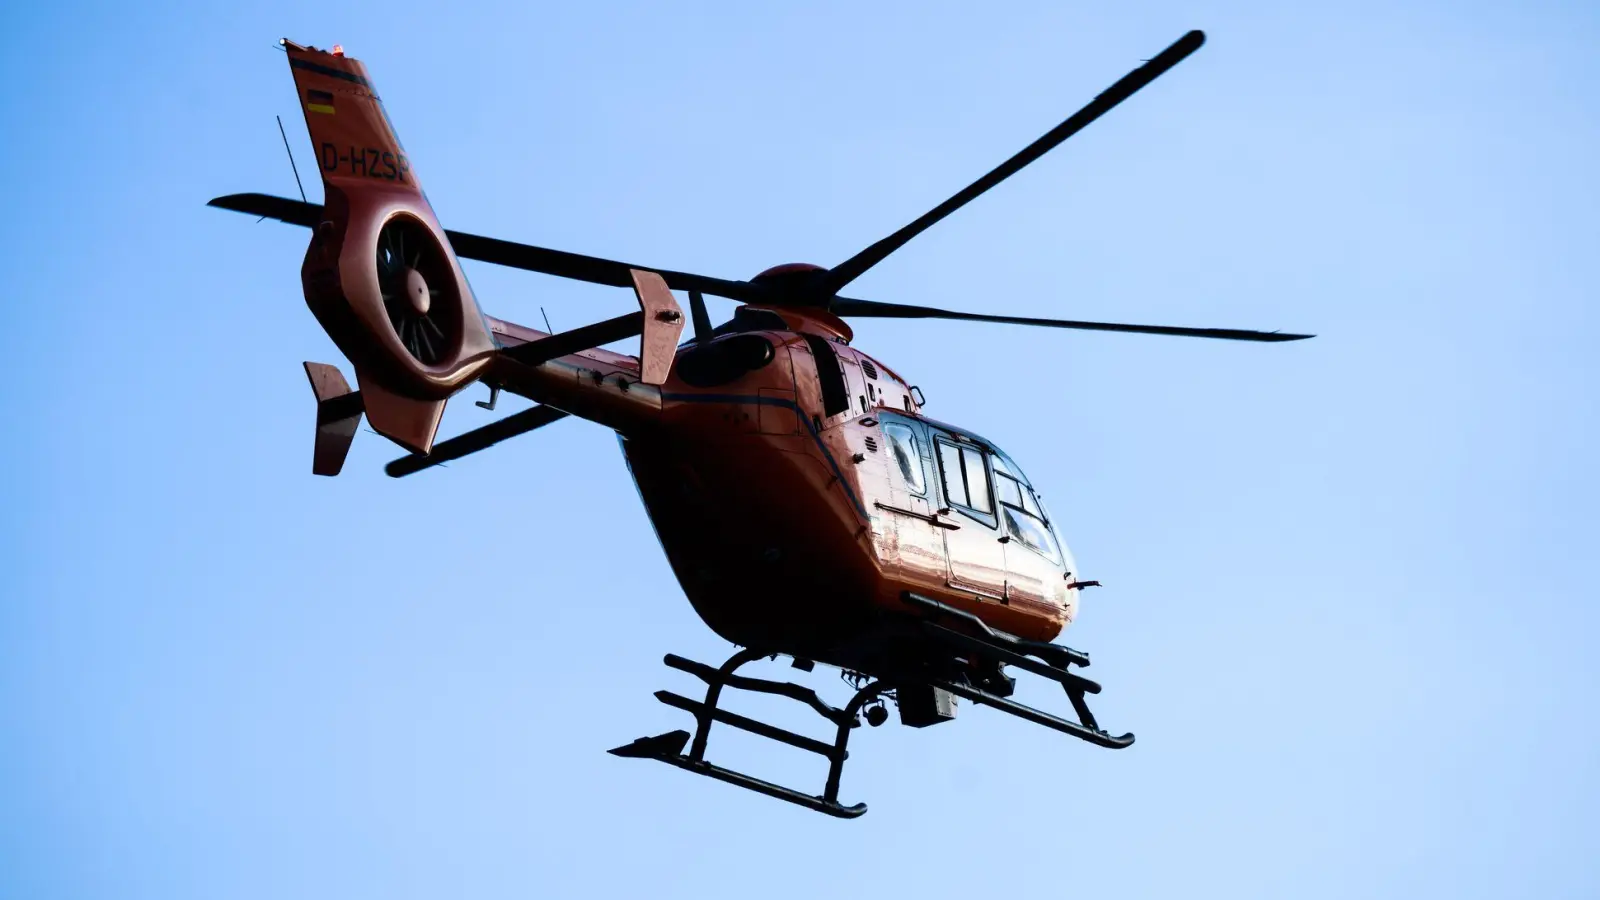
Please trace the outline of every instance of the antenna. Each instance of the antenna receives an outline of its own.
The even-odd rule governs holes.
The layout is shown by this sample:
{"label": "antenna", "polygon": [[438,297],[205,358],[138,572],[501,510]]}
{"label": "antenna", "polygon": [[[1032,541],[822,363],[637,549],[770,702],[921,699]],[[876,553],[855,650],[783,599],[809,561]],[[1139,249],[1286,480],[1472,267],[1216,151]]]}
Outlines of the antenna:
{"label": "antenna", "polygon": [[547,328],[547,332],[553,333],[553,329],[550,324],[548,317],[543,307],[541,305],[540,310]]}
{"label": "antenna", "polygon": [[276,116],[277,122],[284,145],[290,161],[292,170],[303,201],[308,203],[301,181],[286,135],[280,116]]}

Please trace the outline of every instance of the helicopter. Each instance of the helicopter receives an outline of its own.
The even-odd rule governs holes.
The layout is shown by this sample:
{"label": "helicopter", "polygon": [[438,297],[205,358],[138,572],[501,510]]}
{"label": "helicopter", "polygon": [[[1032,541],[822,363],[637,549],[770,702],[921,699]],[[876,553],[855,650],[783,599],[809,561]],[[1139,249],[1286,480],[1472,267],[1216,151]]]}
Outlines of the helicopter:
{"label": "helicopter", "polygon": [[[325,192],[323,205],[252,192],[218,197],[208,205],[307,227],[312,235],[300,270],[304,296],[314,316],[354,368],[356,390],[334,364],[304,363],[317,403],[312,473],[331,477],[341,471],[360,421],[410,452],[385,466],[390,476],[409,477],[572,416],[611,428],[678,584],[707,627],[740,649],[718,667],[668,654],[664,663],[705,683],[702,700],[660,690],[658,700],[693,716],[695,727],[638,739],[609,751],[619,757],[655,760],[843,819],[861,816],[868,807],[838,799],[849,739],[859,724],[882,725],[891,700],[905,726],[921,728],[954,720],[958,699],[1004,712],[1104,748],[1125,748],[1135,737],[1102,729],[1086,703],[1102,687],[1081,674],[1089,655],[1053,642],[1076,616],[1085,581],[1034,484],[1015,460],[983,436],[925,415],[922,391],[893,368],[853,345],[852,318],[927,318],[1265,342],[1295,341],[1312,335],[1027,318],[844,297],[840,291],[896,249],[1093,122],[1200,48],[1205,34],[1191,30],[1009,160],[905,226],[834,267],[787,263],[737,281],[644,266],[444,229],[439,224],[363,64],[336,45],[328,51],[283,41]],[[634,291],[639,311],[556,334],[485,315],[462,272],[464,258]],[[706,758],[714,723],[814,753],[830,763],[823,791],[816,795],[717,765]],[[730,711],[720,704],[727,689],[783,696],[810,708],[833,726],[832,740],[819,740]],[[480,381],[490,393],[478,406],[492,411],[504,391],[536,405],[446,440],[435,441],[446,402]],[[838,669],[857,690],[838,707],[798,683],[738,674],[747,663],[781,657],[805,673],[820,664]],[[1038,676],[1063,687],[1071,718],[1016,702],[1010,671]],[[741,303],[729,321],[713,327],[703,298],[708,294]],[[637,337],[637,356],[602,348]],[[674,292],[688,295],[687,318]]]}

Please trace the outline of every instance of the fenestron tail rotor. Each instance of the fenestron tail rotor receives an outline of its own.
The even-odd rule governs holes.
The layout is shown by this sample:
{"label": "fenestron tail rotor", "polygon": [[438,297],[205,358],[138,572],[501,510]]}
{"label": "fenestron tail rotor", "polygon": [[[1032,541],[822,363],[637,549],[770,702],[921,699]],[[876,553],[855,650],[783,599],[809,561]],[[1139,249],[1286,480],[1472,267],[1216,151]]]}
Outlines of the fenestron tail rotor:
{"label": "fenestron tail rotor", "polygon": [[377,244],[376,261],[381,295],[390,323],[401,343],[415,360],[425,365],[436,365],[451,353],[459,331],[459,316],[451,316],[452,306],[438,304],[446,289],[432,286],[427,274],[432,269],[436,282],[444,264],[429,241],[418,232],[418,228],[400,217],[386,223],[380,232]]}

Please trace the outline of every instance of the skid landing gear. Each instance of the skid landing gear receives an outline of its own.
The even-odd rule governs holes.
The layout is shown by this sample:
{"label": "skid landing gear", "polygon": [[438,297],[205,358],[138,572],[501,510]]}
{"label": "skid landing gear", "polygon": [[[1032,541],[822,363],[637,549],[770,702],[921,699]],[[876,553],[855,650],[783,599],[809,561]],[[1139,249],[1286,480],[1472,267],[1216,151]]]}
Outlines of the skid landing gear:
{"label": "skid landing gear", "polygon": [[[652,759],[839,818],[856,818],[868,811],[865,804],[842,805],[837,798],[851,730],[859,726],[862,715],[874,726],[888,718],[881,697],[893,690],[904,724],[920,727],[955,717],[953,696],[1001,711],[1103,747],[1121,749],[1135,742],[1132,734],[1113,736],[1100,727],[1086,704],[1085,694],[1099,694],[1101,686],[1068,668],[1090,664],[1087,655],[1063,646],[1026,640],[994,630],[972,614],[912,593],[904,598],[922,617],[904,624],[917,632],[914,657],[883,658],[861,668],[872,669],[868,683],[855,682],[859,689],[842,709],[827,705],[814,691],[795,684],[737,675],[739,667],[774,654],[752,649],[739,650],[718,669],[668,653],[663,662],[707,683],[705,699],[701,702],[667,691],[657,691],[657,700],[695,715],[696,731],[677,730],[639,739],[608,752],[621,757]],[[709,763],[705,757],[710,728],[717,722],[823,756],[830,762],[827,780],[821,795],[812,795]],[[832,745],[722,709],[717,706],[724,687],[782,696],[804,703],[837,728]],[[1061,684],[1077,718],[1074,722],[1009,699],[1015,680],[1003,673],[1006,665]],[[809,672],[812,664],[797,659],[795,666]]]}
{"label": "skid landing gear", "polygon": [[[868,811],[864,802],[846,806],[837,801],[850,731],[858,726],[861,709],[891,686],[877,681],[862,687],[842,710],[828,705],[813,691],[795,684],[736,675],[736,668],[771,654],[747,649],[738,652],[718,669],[668,653],[664,664],[701,678],[708,685],[704,703],[667,691],[656,691],[657,700],[695,715],[697,724],[693,735],[683,729],[645,738],[608,751],[615,756],[653,759],[840,818],[856,818]],[[829,759],[830,766],[825,788],[818,797],[709,763],[704,757],[712,723],[718,722],[815,753]],[[787,697],[804,703],[838,728],[832,745],[721,709],[717,705],[723,686]]]}

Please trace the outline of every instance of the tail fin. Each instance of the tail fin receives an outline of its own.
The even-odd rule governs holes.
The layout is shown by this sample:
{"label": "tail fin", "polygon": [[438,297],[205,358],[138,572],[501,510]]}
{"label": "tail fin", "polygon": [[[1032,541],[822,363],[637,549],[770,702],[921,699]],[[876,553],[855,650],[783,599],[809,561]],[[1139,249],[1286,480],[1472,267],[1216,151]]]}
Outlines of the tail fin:
{"label": "tail fin", "polygon": [[345,56],[338,46],[330,53],[284,41],[285,47],[325,186],[342,183],[391,188],[423,197],[413,169],[362,62]]}
{"label": "tail fin", "polygon": [[495,343],[445,233],[439,225],[364,66],[337,47],[330,53],[283,40],[325,189],[325,204],[301,270],[307,304],[354,366],[369,423],[376,430],[417,454],[429,452],[446,398],[479,376],[495,351]]}

